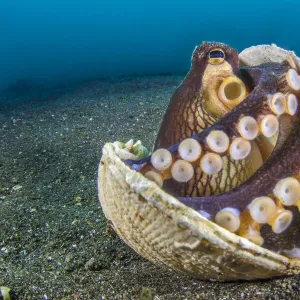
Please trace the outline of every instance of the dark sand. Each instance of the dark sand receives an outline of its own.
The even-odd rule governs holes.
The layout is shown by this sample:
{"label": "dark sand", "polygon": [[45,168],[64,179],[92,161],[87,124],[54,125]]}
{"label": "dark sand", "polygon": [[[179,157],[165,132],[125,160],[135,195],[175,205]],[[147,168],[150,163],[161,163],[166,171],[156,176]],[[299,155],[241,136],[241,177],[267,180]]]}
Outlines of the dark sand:
{"label": "dark sand", "polygon": [[211,299],[300,299],[300,276],[263,281],[222,283],[196,280],[156,266],[142,258],[126,245],[117,237],[110,237],[105,234],[106,221],[98,202],[96,183],[97,169],[103,144],[108,141],[126,141],[132,138],[141,139],[146,146],[151,148],[171,94],[183,77],[159,76],[106,81],[94,81],[80,85],[72,92],[68,92],[56,98],[37,102],[20,102],[0,107],[0,284],[12,288],[21,299]]}

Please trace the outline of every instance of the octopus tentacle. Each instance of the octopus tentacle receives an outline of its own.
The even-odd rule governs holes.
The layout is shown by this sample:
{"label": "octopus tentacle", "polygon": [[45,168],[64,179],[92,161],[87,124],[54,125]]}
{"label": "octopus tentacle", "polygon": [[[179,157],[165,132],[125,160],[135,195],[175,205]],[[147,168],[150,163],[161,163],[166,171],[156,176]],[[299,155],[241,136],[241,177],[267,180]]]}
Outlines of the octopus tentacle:
{"label": "octopus tentacle", "polygon": [[[238,119],[243,115],[251,116],[259,112],[266,103],[266,96],[276,92],[278,84],[278,76],[288,70],[287,65],[277,64],[267,64],[255,68],[251,67],[242,69],[245,70],[250,70],[249,75],[257,84],[254,89],[244,101],[237,106],[223,118],[202,131],[191,136],[193,138],[200,142],[202,142],[212,130],[224,130],[232,136],[238,133],[232,125],[233,123],[237,123]],[[128,165],[148,163],[151,159],[151,155],[139,160],[127,160],[126,162]],[[179,142],[167,148],[171,153],[175,153],[178,150]],[[163,125],[162,126],[159,132],[163,131],[166,132]],[[259,71],[251,74],[251,70]],[[271,111],[267,107],[267,111]]]}
{"label": "octopus tentacle", "polygon": [[[298,112],[297,118],[294,122],[292,128],[286,117],[281,120],[279,138],[275,148],[271,155],[259,170],[243,184],[228,192],[220,195],[193,198],[187,197],[179,198],[181,202],[199,211],[203,210],[213,215],[227,207],[233,207],[243,213],[243,215],[247,214],[247,206],[256,198],[269,196],[278,202],[279,197],[274,191],[275,187],[284,179],[294,179],[299,183],[300,168],[298,160],[300,145],[299,139],[300,129],[300,115]],[[291,221],[281,230],[275,229],[274,233],[268,228],[264,228],[264,235],[265,239],[263,240],[259,232],[261,225],[256,224],[253,220],[248,218],[240,228],[238,233],[242,236],[249,238],[249,233],[242,229],[248,226],[256,228],[256,232],[255,236],[250,237],[256,243],[261,244],[264,242],[264,246],[277,251],[280,251],[280,243],[273,242],[280,238],[275,233],[282,233],[282,239],[290,241],[292,245],[300,245],[300,240],[299,229],[296,225],[300,223],[299,206],[299,200],[295,202],[298,197],[295,198],[290,206],[283,202],[279,202],[281,207],[286,206],[284,212]],[[289,226],[293,218],[294,226],[283,233],[284,230]],[[274,228],[275,216],[273,216],[273,224],[271,224]],[[284,161],[283,157],[289,157]],[[241,218],[241,225],[243,223]],[[279,209],[277,204],[277,210]]]}
{"label": "octopus tentacle", "polygon": [[[196,210],[207,210],[214,214],[221,209],[235,202],[235,207],[240,210],[244,209],[250,202],[250,200],[263,195],[267,195],[271,193],[278,181],[284,178],[298,174],[300,170],[296,156],[299,150],[296,149],[300,146],[300,141],[298,141],[297,137],[300,133],[299,127],[300,125],[300,119],[295,122],[292,129],[290,127],[289,121],[285,119],[281,120],[279,138],[275,147],[270,157],[255,174],[242,184],[226,193],[218,195],[202,197],[179,197],[180,201]],[[290,161],[282,160],[281,157],[295,157],[295,161]],[[297,116],[300,118],[300,113]]]}
{"label": "octopus tentacle", "polygon": [[[197,141],[205,144],[207,136],[214,130],[221,130],[227,134],[231,137],[238,135],[237,125],[240,118],[245,115],[250,116],[255,116],[267,102],[266,96],[271,92],[275,90],[274,85],[276,78],[272,76],[271,81],[263,82],[255,88],[252,92],[242,103],[237,106],[223,118],[209,127],[199,133],[192,136],[191,137]],[[128,160],[125,162],[129,165],[138,165],[151,162],[151,155],[146,157],[139,160]],[[180,143],[176,143],[168,148],[169,153],[175,154],[178,150]],[[271,109],[265,109],[265,111],[269,113]],[[266,87],[263,86],[265,83]]]}

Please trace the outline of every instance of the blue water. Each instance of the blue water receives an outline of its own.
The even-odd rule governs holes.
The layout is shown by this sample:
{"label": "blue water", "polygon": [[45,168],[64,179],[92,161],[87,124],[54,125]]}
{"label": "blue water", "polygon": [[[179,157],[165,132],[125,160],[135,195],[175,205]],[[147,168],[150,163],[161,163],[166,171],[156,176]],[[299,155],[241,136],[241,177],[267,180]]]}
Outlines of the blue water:
{"label": "blue water", "polygon": [[36,1],[30,0],[24,1],[0,0],[0,88],[4,88],[20,80],[29,80],[41,83],[52,83],[56,84],[101,77],[140,74],[154,74],[168,72],[185,74],[189,68],[191,54],[195,46],[205,40],[226,42],[240,51],[249,46],[264,43],[275,43],[282,47],[295,50],[300,55],[299,27],[298,23],[300,12],[299,0],[271,1],[211,1],[168,1],[135,1],[110,0],[84,1]]}

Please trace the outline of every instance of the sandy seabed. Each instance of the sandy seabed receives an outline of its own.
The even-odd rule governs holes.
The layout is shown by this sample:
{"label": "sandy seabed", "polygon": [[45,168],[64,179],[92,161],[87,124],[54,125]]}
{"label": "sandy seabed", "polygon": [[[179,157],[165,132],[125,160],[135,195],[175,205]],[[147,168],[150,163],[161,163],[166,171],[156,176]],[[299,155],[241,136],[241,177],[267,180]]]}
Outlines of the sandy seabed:
{"label": "sandy seabed", "polygon": [[106,235],[106,221],[98,201],[96,181],[98,164],[101,156],[101,149],[105,142],[118,140],[127,141],[132,138],[142,140],[143,144],[151,149],[169,100],[174,90],[183,78],[179,76],[153,76],[101,81],[92,81],[80,84],[72,90],[57,97],[41,101],[29,101],[12,104],[0,105],[0,286],[9,286],[14,292],[16,299],[153,299],[157,300],[196,299],[300,299],[300,276],[288,277],[264,281],[223,283],[208,281],[201,281],[177,274],[172,271],[157,266],[142,258],[115,236]]}

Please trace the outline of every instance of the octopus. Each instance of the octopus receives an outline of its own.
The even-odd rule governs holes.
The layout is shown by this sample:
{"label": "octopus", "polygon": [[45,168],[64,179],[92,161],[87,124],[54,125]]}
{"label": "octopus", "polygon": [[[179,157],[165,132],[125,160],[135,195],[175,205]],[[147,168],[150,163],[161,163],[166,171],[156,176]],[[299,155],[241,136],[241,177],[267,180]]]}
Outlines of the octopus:
{"label": "octopus", "polygon": [[[136,196],[135,203],[131,208],[128,219],[116,219],[110,211],[114,204],[105,201],[114,193],[102,184],[108,182],[109,176],[104,175],[110,163],[103,158],[99,168],[99,191],[100,201],[108,218],[124,241],[144,256],[155,262],[166,264],[174,269],[199,278],[210,278],[222,280],[265,278],[289,273],[297,267],[300,254],[300,115],[298,108],[298,98],[300,94],[300,62],[292,52],[280,60],[256,57],[255,50],[253,57],[243,65],[236,50],[222,43],[204,42],[193,51],[191,69],[175,92],[171,99],[158,133],[153,152],[149,155],[133,155],[140,144],[114,145],[114,149],[129,155],[123,159],[124,167],[133,172],[125,181],[129,184],[129,177],[139,175],[138,180],[144,184],[139,189],[133,184],[131,190]],[[265,259],[270,254],[270,261],[283,260],[280,272]],[[130,228],[136,233],[128,234],[123,224],[129,220],[132,224]],[[244,255],[235,254],[242,249],[248,249],[255,258]],[[157,199],[169,199],[163,205],[160,200],[148,202],[152,195]],[[120,183],[122,175],[116,169],[113,173]],[[226,246],[221,239],[228,239],[228,233],[232,239]],[[123,201],[131,197],[130,189],[124,196]],[[178,239],[178,234],[183,231],[185,236]],[[139,235],[151,235],[150,240]],[[208,266],[210,260],[220,260]],[[263,263],[253,260],[263,258]],[[162,233],[157,232],[159,225]],[[147,182],[145,189],[144,178]]]}

